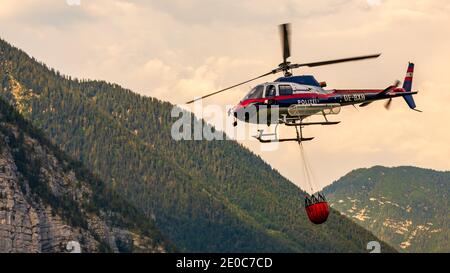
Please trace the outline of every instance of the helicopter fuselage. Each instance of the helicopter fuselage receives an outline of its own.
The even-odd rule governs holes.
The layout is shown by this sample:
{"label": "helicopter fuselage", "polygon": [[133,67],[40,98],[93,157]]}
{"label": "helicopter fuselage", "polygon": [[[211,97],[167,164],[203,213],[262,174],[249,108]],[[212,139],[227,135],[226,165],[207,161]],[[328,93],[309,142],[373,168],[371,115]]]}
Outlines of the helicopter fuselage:
{"label": "helicopter fuselage", "polygon": [[[407,91],[403,88],[392,86],[385,89],[337,89],[325,90],[322,86],[327,85],[324,83],[319,83],[311,76],[297,76],[293,77],[285,77],[278,79],[274,82],[269,82],[261,84],[253,88],[233,109],[234,116],[239,120],[251,123],[268,123],[267,120],[272,120],[271,123],[279,121],[282,117],[302,119],[317,114],[323,115],[334,114],[339,114],[341,106],[360,104],[360,106],[365,106],[375,101],[390,99],[394,97],[411,95],[416,93]],[[271,119],[271,115],[276,112],[278,117]]]}

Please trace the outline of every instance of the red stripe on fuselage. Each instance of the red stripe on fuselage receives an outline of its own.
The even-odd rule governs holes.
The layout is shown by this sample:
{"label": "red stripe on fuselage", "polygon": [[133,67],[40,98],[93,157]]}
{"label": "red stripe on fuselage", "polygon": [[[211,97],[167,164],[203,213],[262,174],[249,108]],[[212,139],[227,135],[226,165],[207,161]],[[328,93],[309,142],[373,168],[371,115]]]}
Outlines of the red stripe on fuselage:
{"label": "red stripe on fuselage", "polygon": [[252,103],[263,103],[269,99],[277,101],[283,100],[294,99],[308,99],[327,98],[332,97],[336,95],[347,94],[352,94],[356,93],[363,94],[375,94],[384,91],[379,89],[349,89],[347,90],[329,90],[330,93],[302,93],[290,95],[281,96],[277,96],[269,98],[262,98],[248,99],[240,102],[239,105],[241,107],[245,107]]}
{"label": "red stripe on fuselage", "polygon": [[265,98],[260,98],[256,99],[249,99],[241,101],[238,105],[242,107],[245,107],[252,103],[259,102],[264,102]]}
{"label": "red stripe on fuselage", "polygon": [[403,88],[396,88],[391,91],[393,92],[405,92],[407,91]]}

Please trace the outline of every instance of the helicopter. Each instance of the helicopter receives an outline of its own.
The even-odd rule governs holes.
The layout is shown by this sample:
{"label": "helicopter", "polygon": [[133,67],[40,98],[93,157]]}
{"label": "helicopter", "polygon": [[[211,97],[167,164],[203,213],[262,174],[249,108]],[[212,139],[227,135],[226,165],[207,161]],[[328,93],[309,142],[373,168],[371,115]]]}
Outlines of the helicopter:
{"label": "helicopter", "polygon": [[[303,67],[316,67],[340,63],[372,59],[380,57],[382,53],[361,56],[306,63],[292,63],[287,60],[291,56],[290,45],[290,24],[283,24],[279,26],[282,45],[283,62],[279,64],[277,68],[261,75],[231,86],[192,100],[185,104],[189,104],[226,91],[273,74],[283,73],[285,75],[272,82],[261,83],[251,89],[247,95],[232,109],[227,113],[234,116],[233,126],[237,126],[239,120],[244,122],[269,125],[276,124],[275,133],[264,133],[264,130],[258,130],[258,134],[253,136],[262,143],[295,141],[300,143],[304,141],[309,141],[315,139],[311,137],[304,137],[302,129],[306,126],[317,125],[336,125],[341,121],[330,121],[327,116],[339,114],[342,106],[357,106],[364,107],[376,101],[386,100],[385,108],[389,109],[393,99],[397,97],[403,97],[409,107],[413,110],[420,112],[417,108],[413,97],[419,91],[412,91],[412,85],[414,69],[414,64],[409,62],[403,86],[399,88],[400,80],[384,89],[334,89],[326,90],[327,82],[318,82],[313,75],[294,76],[292,70]],[[297,136],[293,138],[278,138],[277,128],[279,124],[295,127]],[[322,115],[325,120],[317,122],[306,122],[305,119],[314,115]]]}

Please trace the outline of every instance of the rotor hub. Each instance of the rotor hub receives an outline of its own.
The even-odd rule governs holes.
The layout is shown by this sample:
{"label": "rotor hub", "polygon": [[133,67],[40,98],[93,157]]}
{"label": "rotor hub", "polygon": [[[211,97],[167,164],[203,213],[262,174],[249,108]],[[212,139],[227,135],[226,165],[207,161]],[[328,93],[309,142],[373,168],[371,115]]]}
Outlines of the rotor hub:
{"label": "rotor hub", "polygon": [[287,61],[279,64],[279,68],[282,72],[283,71],[285,77],[290,77],[294,74],[292,74],[292,70],[290,65],[291,63]]}

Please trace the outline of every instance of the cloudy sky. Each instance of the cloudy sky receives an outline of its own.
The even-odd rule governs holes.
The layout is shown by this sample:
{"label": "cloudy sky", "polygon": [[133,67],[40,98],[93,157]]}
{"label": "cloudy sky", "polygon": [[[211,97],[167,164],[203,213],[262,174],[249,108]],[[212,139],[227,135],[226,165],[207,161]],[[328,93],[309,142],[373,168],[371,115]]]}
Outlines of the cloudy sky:
{"label": "cloudy sky", "polygon": [[[138,93],[180,104],[192,98],[266,72],[282,61],[277,25],[286,22],[292,22],[292,61],[303,62],[382,52],[382,57],[374,60],[296,71],[297,74],[313,74],[321,81],[326,80],[330,88],[385,88],[397,79],[403,79],[408,61],[416,62],[414,89],[421,90],[415,101],[423,113],[410,111],[402,99],[394,100],[390,111],[385,110],[382,103],[375,103],[363,109],[346,108],[332,120],[341,120],[342,124],[332,127],[306,128],[306,134],[317,137],[305,146],[317,188],[327,185],[352,169],[377,165],[395,166],[410,165],[443,170],[450,170],[450,106],[450,78],[448,66],[450,62],[450,2],[446,0],[320,0],[240,1],[218,0],[214,1],[186,0],[137,1],[117,0],[0,0],[0,37],[21,48],[31,55],[66,74],[80,78],[101,79],[117,83]],[[301,160],[297,144],[284,144],[272,149],[250,139],[242,142],[302,188],[307,189],[301,168]],[[203,104],[233,105],[246,94],[253,83],[207,100]],[[216,117],[210,121],[220,128],[225,121]],[[290,135],[291,130],[282,130],[281,134]],[[239,125],[252,130],[257,128]],[[267,77],[266,82],[276,78]]]}

